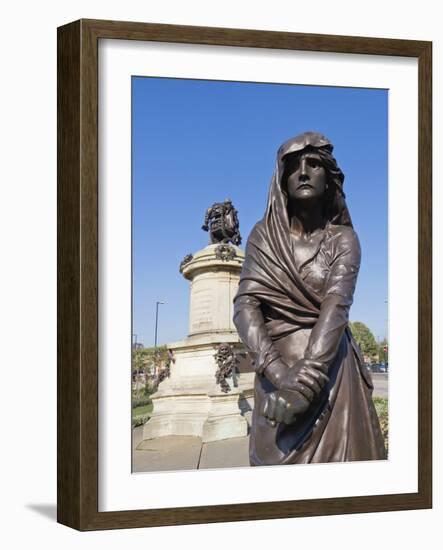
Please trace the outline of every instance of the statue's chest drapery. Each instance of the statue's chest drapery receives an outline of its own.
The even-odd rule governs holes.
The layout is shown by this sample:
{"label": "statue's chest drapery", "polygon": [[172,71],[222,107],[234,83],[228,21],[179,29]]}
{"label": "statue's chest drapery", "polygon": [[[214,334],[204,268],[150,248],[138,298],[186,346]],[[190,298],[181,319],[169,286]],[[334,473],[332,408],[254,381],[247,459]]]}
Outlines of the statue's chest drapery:
{"label": "statue's chest drapery", "polygon": [[296,255],[296,243],[293,243],[294,255],[294,262],[301,277],[305,284],[317,294],[323,298],[327,285],[333,260],[333,250],[330,233],[326,229],[323,237],[314,251],[311,256],[302,263],[297,262]]}

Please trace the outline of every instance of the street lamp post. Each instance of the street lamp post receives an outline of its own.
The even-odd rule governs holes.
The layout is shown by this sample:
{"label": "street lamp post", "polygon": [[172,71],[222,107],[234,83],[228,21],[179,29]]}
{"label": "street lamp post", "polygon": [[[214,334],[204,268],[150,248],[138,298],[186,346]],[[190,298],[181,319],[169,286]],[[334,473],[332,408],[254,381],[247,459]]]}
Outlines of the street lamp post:
{"label": "street lamp post", "polygon": [[159,305],[164,305],[164,302],[156,301],[156,307],[155,328],[155,332],[154,351],[154,355],[155,359],[154,366],[154,375],[156,378],[157,374],[157,349],[158,325],[158,309]]}
{"label": "street lamp post", "polygon": [[155,327],[155,341],[154,346],[156,349],[157,345],[158,327],[158,306],[161,305],[159,304],[164,305],[164,302],[157,301],[156,304],[156,308]]}

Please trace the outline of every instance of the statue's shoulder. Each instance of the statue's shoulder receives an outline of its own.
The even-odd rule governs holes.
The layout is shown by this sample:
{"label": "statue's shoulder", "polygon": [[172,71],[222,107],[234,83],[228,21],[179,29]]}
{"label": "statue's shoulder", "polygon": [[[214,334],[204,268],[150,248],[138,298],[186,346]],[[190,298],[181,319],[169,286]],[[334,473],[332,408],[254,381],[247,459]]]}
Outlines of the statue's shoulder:
{"label": "statue's shoulder", "polygon": [[245,251],[247,255],[251,249],[251,245],[254,249],[256,247],[263,248],[267,244],[266,230],[264,225],[261,220],[254,225],[249,234],[246,245],[246,249]]}
{"label": "statue's shoulder", "polygon": [[332,224],[328,226],[327,231],[336,253],[344,252],[348,251],[353,250],[358,254],[360,253],[360,243],[357,234],[353,228],[349,226],[341,225],[332,225]]}
{"label": "statue's shoulder", "polygon": [[263,220],[259,220],[253,227],[249,235],[248,241],[249,240],[259,237],[263,239],[266,234],[266,231],[265,224]]}
{"label": "statue's shoulder", "polygon": [[349,226],[345,225],[336,225],[330,224],[327,230],[331,237],[333,237],[339,240],[344,242],[349,241],[353,241],[358,240],[357,234],[353,228]]}

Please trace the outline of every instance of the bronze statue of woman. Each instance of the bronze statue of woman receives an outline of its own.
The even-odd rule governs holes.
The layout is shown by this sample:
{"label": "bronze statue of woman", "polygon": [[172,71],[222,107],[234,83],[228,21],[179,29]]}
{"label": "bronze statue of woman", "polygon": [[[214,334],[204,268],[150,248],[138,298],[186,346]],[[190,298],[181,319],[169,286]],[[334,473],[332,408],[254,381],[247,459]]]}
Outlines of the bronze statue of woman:
{"label": "bronze statue of woman", "polygon": [[378,418],[372,400],[372,381],[362,362],[361,355],[348,327],[348,317],[360,264],[360,244],[352,225],[343,190],[344,175],[332,154],[333,146],[327,138],[316,132],[307,132],[285,142],[279,149],[265,214],[252,230],[246,248],[246,256],[234,305],[234,321],[241,339],[247,347],[255,369],[255,399],[250,438],[250,465],[291,464],[385,459],[386,454]]}

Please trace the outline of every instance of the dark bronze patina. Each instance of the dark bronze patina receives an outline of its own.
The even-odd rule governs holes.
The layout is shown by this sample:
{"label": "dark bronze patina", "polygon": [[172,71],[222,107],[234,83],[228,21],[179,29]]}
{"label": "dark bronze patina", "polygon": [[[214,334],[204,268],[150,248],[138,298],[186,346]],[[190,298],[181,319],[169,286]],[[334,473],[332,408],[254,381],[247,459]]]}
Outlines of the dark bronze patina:
{"label": "dark bronze patina", "polygon": [[316,132],[306,132],[284,143],[279,149],[265,214],[252,230],[246,248],[246,257],[235,302],[234,321],[240,336],[249,351],[255,370],[255,398],[250,441],[250,465],[262,465],[385,459],[386,455],[378,419],[372,400],[372,381],[362,362],[361,355],[348,327],[348,317],[360,264],[360,247],[345,200],[343,189],[344,175],[332,155],[333,147],[328,139]]}
{"label": "dark bronze patina", "polygon": [[226,244],[231,242],[235,245],[239,245],[241,242],[241,238],[239,230],[239,223],[236,211],[230,199],[226,199],[223,203],[215,203],[210,207],[206,211],[204,223],[201,228],[205,231],[209,231],[211,244],[220,243]]}
{"label": "dark bronze patina", "polygon": [[192,261],[193,257],[194,256],[190,253],[186,255],[181,262],[179,268],[179,272],[182,273],[185,266]]}
{"label": "dark bronze patina", "polygon": [[238,386],[237,377],[237,365],[238,361],[233,347],[229,344],[225,343],[221,343],[218,347],[214,357],[218,366],[216,373],[216,381],[220,386],[222,392],[227,393],[231,391],[231,388],[227,381],[227,378],[232,378],[234,388]]}
{"label": "dark bronze patina", "polygon": [[235,259],[237,254],[235,248],[228,244],[221,244],[216,247],[215,252],[216,257],[221,260],[227,262],[227,261],[231,261]]}

